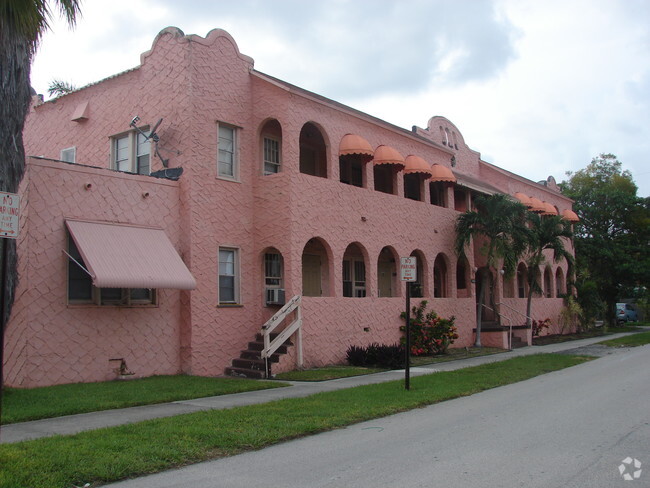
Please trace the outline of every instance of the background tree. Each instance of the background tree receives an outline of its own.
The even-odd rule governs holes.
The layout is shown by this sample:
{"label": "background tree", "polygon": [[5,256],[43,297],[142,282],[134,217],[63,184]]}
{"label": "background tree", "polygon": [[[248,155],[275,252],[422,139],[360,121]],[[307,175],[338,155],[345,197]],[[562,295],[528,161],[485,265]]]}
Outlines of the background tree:
{"label": "background tree", "polygon": [[61,96],[72,92],[76,90],[75,86],[69,82],[61,80],[55,79],[49,83],[48,88],[48,94],[51,96]]}
{"label": "background tree", "polygon": [[[75,23],[79,10],[79,0],[56,0],[49,2],[45,0],[0,0],[0,191],[16,193],[25,170],[25,158],[22,134],[32,92],[30,85],[30,75],[32,59],[43,33],[48,29],[52,14],[49,6],[53,3],[72,27]],[[0,403],[1,406],[3,353],[4,345],[4,328],[10,314],[17,278],[16,265],[17,261],[15,240],[0,239],[4,271],[3,288],[0,318]]]}
{"label": "background tree", "polygon": [[528,218],[530,232],[528,244],[527,259],[529,292],[527,297],[526,320],[527,325],[531,326],[532,297],[536,293],[541,295],[542,291],[538,278],[540,268],[546,261],[545,251],[552,250],[554,262],[566,260],[571,270],[574,260],[572,254],[565,247],[567,240],[572,238],[571,224],[560,216],[552,215],[543,217],[529,211]]}
{"label": "background tree", "polygon": [[529,231],[526,225],[526,217],[528,212],[525,206],[506,195],[499,194],[488,196],[479,196],[475,200],[476,211],[470,210],[460,215],[456,223],[456,240],[455,244],[456,252],[459,257],[465,256],[465,251],[473,239],[476,245],[480,246],[479,250],[485,257],[488,276],[483,279],[479,280],[477,320],[475,347],[481,347],[481,327],[485,296],[485,284],[489,283],[491,296],[494,296],[494,284],[498,275],[499,266],[503,267],[505,276],[510,278],[514,275],[519,258],[523,255],[529,241]]}
{"label": "background tree", "polygon": [[[605,318],[609,324],[615,325],[615,304],[620,299],[632,295],[635,288],[647,287],[650,280],[650,207],[648,200],[637,197],[637,188],[629,171],[623,171],[621,162],[613,154],[600,154],[586,168],[574,173],[567,173],[569,179],[561,184],[562,192],[575,201],[573,208],[581,219],[575,226],[575,241],[577,261],[578,283],[582,282],[589,287],[595,287],[601,300],[605,305]],[[581,303],[587,312],[586,304]]]}

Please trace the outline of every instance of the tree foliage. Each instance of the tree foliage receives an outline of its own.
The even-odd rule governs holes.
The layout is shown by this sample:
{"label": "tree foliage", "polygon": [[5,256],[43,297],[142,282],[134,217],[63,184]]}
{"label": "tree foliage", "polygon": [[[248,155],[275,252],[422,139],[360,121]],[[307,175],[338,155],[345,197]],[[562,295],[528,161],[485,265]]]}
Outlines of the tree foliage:
{"label": "tree foliage", "polygon": [[575,201],[573,208],[580,218],[575,227],[575,242],[579,277],[578,282],[597,289],[599,297],[606,305],[606,319],[611,324],[615,323],[615,303],[622,298],[630,296],[635,288],[647,287],[650,282],[650,255],[648,250],[650,242],[650,201],[637,197],[637,188],[630,172],[622,169],[622,164],[614,154],[600,154],[585,168],[574,173],[567,173],[568,180],[560,184],[563,193]]}
{"label": "tree foliage", "polygon": [[476,347],[480,346],[481,321],[485,294],[485,284],[489,283],[492,293],[497,274],[497,270],[503,267],[506,278],[514,275],[518,261],[525,251],[530,240],[530,231],[526,225],[526,221],[528,212],[525,206],[502,193],[488,196],[480,196],[475,199],[476,210],[471,210],[459,215],[456,224],[456,235],[455,248],[458,256],[465,256],[465,251],[472,241],[486,258],[486,270],[488,274],[479,281],[480,287],[478,291],[479,301],[476,340]]}
{"label": "tree foliage", "polygon": [[552,256],[554,263],[565,259],[569,265],[569,269],[573,268],[574,259],[572,253],[565,248],[573,236],[570,223],[558,215],[543,216],[530,212],[528,212],[528,225],[530,230],[527,254],[528,279],[529,291],[527,299],[527,325],[531,325],[531,319],[532,299],[534,294],[542,292],[538,278],[540,267],[546,263],[545,251],[552,251]]}

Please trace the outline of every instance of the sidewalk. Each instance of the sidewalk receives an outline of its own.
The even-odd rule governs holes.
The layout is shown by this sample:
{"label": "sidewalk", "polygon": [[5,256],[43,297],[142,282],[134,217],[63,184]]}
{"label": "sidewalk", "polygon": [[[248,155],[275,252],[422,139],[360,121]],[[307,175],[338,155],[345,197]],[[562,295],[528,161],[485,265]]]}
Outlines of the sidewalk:
{"label": "sidewalk", "polygon": [[[215,409],[223,409],[269,402],[286,398],[304,397],[317,393],[349,388],[361,385],[372,384],[403,379],[405,370],[393,370],[375,374],[318,382],[291,382],[289,387],[202,398],[168,403],[95,412],[14,424],[3,425],[0,430],[0,443],[12,443],[56,435],[67,435],[89,430],[115,426],[147,420]],[[632,334],[633,332],[615,334],[605,337],[599,337],[542,346],[531,346],[497,354],[410,368],[411,377],[443,371],[450,371],[483,364],[501,361],[514,357],[543,353],[551,353],[567,351],[587,346],[605,340]]]}

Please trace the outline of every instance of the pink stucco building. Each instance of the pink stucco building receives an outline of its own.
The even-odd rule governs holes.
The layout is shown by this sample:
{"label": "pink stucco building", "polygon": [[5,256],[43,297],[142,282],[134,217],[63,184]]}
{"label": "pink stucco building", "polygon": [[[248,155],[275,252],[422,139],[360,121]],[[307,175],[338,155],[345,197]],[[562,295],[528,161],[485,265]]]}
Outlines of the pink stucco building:
{"label": "pink stucco building", "polygon": [[[487,163],[466,144],[459,129],[444,117],[432,117],[425,128],[403,129],[255,70],[252,59],[240,53],[234,40],[225,31],[213,30],[203,39],[170,27],[160,32],[138,67],[47,102],[35,99],[24,130],[28,168],[21,188],[20,285],[6,336],[6,384],[25,387],[116,378],[120,373],[221,375],[241,357],[263,325],[287,300],[300,295],[302,358],[306,367],[343,362],[347,346],[397,342],[406,289],[397,276],[399,257],[417,256],[420,277],[416,291],[442,316],[455,315],[460,337],[456,346],[471,346],[476,324],[476,269],[483,265],[478,251],[461,260],[454,253],[455,221],[477,194],[502,192],[524,200],[539,213],[563,213],[572,219],[570,200],[562,196],[551,177],[541,185]],[[534,299],[533,318],[557,320],[566,286],[567,264],[550,262],[541,270],[545,295]],[[523,261],[518,278],[497,283],[498,300],[503,304],[501,325],[522,324],[526,305]],[[483,344],[507,347],[508,335],[501,327],[483,332]],[[293,367],[298,356],[296,338],[273,372]],[[526,344],[531,340],[529,329],[514,330]]]}

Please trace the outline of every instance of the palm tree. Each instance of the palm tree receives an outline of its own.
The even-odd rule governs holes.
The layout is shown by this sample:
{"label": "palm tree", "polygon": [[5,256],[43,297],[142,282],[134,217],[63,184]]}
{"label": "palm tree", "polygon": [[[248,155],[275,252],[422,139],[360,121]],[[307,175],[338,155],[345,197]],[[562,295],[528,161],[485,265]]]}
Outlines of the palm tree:
{"label": "palm tree", "polygon": [[514,274],[518,260],[526,250],[529,239],[529,231],[526,225],[527,210],[525,206],[502,193],[489,196],[480,196],[476,198],[475,203],[478,210],[465,212],[458,217],[456,224],[456,239],[455,246],[457,256],[463,257],[473,238],[480,246],[480,251],[486,258],[486,266],[488,275],[479,281],[476,335],[475,347],[481,347],[481,326],[485,295],[485,283],[488,281],[492,297],[499,264],[503,267],[505,276],[510,277]]}
{"label": "palm tree", "polygon": [[[1,0],[0,6],[0,191],[13,193],[17,192],[25,170],[25,158],[22,134],[31,96],[30,78],[31,62],[42,35],[49,27],[49,21],[53,15],[47,0],[23,0],[13,1]],[[0,403],[1,406],[3,352],[4,346],[4,329],[10,313],[17,281],[17,258],[15,241],[11,239],[0,239],[1,250],[0,258],[2,265],[2,291],[0,295]],[[70,26],[74,25],[79,14],[79,0],[56,0],[52,2],[66,19]]]}
{"label": "palm tree", "polygon": [[571,223],[556,215],[542,217],[530,212],[528,217],[530,232],[530,239],[527,252],[528,280],[529,290],[526,309],[527,325],[531,325],[532,296],[536,293],[541,293],[541,287],[538,279],[540,267],[547,261],[543,251],[552,250],[554,263],[565,259],[572,270],[574,260],[573,255],[566,250],[565,245],[566,239],[572,239]]}

